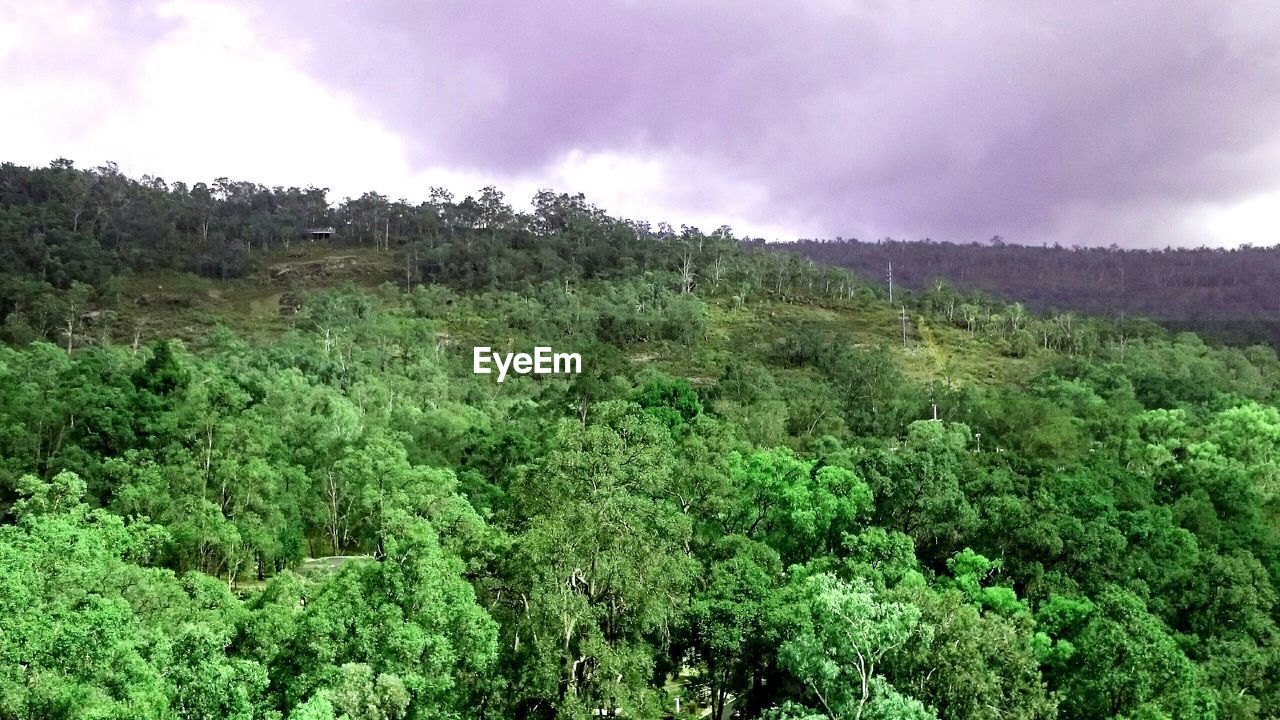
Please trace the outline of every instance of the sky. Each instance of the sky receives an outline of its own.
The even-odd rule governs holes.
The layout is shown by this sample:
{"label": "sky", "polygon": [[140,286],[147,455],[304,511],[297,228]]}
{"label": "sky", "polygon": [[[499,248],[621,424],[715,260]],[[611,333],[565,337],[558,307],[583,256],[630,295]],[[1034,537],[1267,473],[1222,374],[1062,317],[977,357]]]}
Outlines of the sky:
{"label": "sky", "polygon": [[741,0],[540,0],[534,3],[475,0],[82,0],[0,1],[0,161],[39,166],[63,156],[86,168],[114,160],[127,174],[193,182],[228,177],[267,184],[329,187],[334,200],[371,190],[417,202],[436,184],[465,195],[494,184],[519,208],[540,188],[579,193],[614,215],[774,239],[850,237],[984,241],[998,234],[1011,243],[1138,247],[1272,245],[1280,241],[1280,4],[1271,0],[1147,2],[797,0],[783,4]]}

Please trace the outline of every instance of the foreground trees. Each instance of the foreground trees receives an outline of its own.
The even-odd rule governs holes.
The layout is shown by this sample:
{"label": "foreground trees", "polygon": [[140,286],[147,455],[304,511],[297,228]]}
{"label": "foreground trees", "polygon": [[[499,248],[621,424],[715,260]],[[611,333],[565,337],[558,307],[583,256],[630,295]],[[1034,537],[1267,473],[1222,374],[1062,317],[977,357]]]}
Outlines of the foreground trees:
{"label": "foreground trees", "polygon": [[0,529],[0,606],[5,613],[0,702],[5,717],[232,718],[280,717],[276,709],[291,709],[288,717],[372,717],[402,718],[437,717],[457,712],[474,700],[475,679],[492,669],[498,630],[462,576],[462,561],[441,548],[433,528],[424,520],[401,515],[384,538],[384,562],[356,562],[320,582],[303,580],[288,572],[277,577],[250,603],[242,603],[217,580],[194,571],[178,578],[168,570],[140,567],[169,539],[162,529],[143,522],[130,522],[83,504],[84,482],[67,471],[47,483],[25,477],[15,509],[17,524]]}
{"label": "foreground trees", "polygon": [[[1000,386],[946,396],[954,420],[912,420],[883,438],[847,432],[867,420],[860,407],[821,406],[835,421],[769,431],[784,443],[759,444],[761,425],[739,423],[744,407],[812,411],[792,397],[792,383],[837,397],[846,377],[827,373],[822,343],[777,367],[778,343],[760,342],[755,360],[730,364],[707,389],[601,354],[593,375],[515,385],[496,394],[441,353],[404,351],[424,333],[415,295],[336,296],[314,304],[326,318],[263,348],[220,333],[199,354],[166,342],[143,348],[0,348],[0,489],[3,493],[3,706],[9,715],[135,717],[591,717],[601,712],[652,718],[680,707],[774,717],[1261,718],[1277,706],[1276,595],[1275,392],[1266,368],[1189,343],[1128,347],[1125,362],[1065,360],[1024,387]],[[1235,363],[1224,395],[1178,382],[1188,365],[1222,366]],[[523,316],[501,314],[512,298],[496,294],[475,301],[517,327]],[[888,391],[904,399],[924,391],[899,375]],[[315,568],[304,557],[342,555]],[[1010,420],[1035,411],[1036,425]]]}
{"label": "foreground trees", "polygon": [[[782,665],[802,681],[825,715],[835,720],[875,718],[929,719],[937,716],[917,700],[903,695],[885,681],[880,673],[885,656],[911,641],[917,633],[926,644],[930,630],[919,627],[920,611],[912,605],[877,599],[867,583],[848,584],[828,575],[816,575],[803,588],[805,613],[799,618],[800,630],[780,650]],[[787,710],[781,716],[793,715],[794,711]]]}
{"label": "foreground trees", "polygon": [[522,518],[512,538],[514,552],[505,571],[517,584],[505,592],[514,611],[508,624],[509,642],[520,676],[543,681],[529,687],[523,705],[535,708],[543,704],[569,716],[589,716],[594,708],[656,712],[661,704],[648,684],[657,657],[669,644],[673,627],[680,621],[697,562],[687,553],[691,524],[670,499],[670,439],[658,422],[634,406],[616,402],[597,405],[587,425],[570,420],[561,422],[546,460],[530,469],[513,490],[513,500]]}

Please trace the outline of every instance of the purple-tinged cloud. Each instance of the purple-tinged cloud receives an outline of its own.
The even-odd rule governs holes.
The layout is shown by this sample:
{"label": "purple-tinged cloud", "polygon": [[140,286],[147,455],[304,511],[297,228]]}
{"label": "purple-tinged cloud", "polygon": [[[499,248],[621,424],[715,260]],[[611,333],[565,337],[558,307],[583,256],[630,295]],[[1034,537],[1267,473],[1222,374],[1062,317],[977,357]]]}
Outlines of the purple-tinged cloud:
{"label": "purple-tinged cloud", "polygon": [[[66,98],[64,112],[50,112],[39,120],[44,124],[78,130],[95,118],[83,116],[83,109],[103,100],[126,106],[133,100],[143,58],[141,51],[172,32],[178,26],[174,19],[162,17],[151,3],[122,3],[117,0],[85,0],[81,2],[47,0],[39,3],[14,2],[11,6],[0,6],[0,88],[20,84],[39,85],[51,78],[59,78],[75,96]],[[36,108],[18,106],[6,108],[9,113],[33,113]],[[10,38],[4,37],[6,28],[14,34]]]}
{"label": "purple-tinged cloud", "polygon": [[[770,203],[758,212],[807,217],[816,232],[909,233],[962,241],[998,234],[1031,243],[1068,221],[1075,207],[1130,215],[1174,205],[1227,202],[1276,187],[1280,109],[1280,10],[1276,3],[1156,2],[1103,3],[953,2],[898,3],[580,2],[562,0],[536,3],[446,2],[296,3],[269,16],[277,30],[312,39],[308,61],[316,74],[354,94],[411,142],[418,163],[457,163],[510,172],[535,170],[571,150],[676,153],[708,169],[731,172],[766,186]],[[1078,237],[1080,243],[1164,244],[1159,237]]]}
{"label": "purple-tinged cloud", "polygon": [[[1153,245],[1230,241],[1203,237],[1189,219],[1210,209],[1249,204],[1253,215],[1280,189],[1280,8],[1271,0],[1095,3],[950,1],[897,3],[803,0],[799,3],[550,0],[534,3],[298,0],[264,3],[237,1],[272,48],[290,55],[312,77],[356,101],[359,113],[376,120],[405,141],[412,169],[446,168],[498,180],[555,177],[567,158],[603,156],[659,161],[686,208],[714,217],[736,195],[736,214],[760,226],[790,227],[808,235],[876,237],[886,235],[968,241],[999,234],[1018,242]],[[120,34],[138,34],[140,48],[158,29],[130,3],[113,3],[135,18],[103,34],[111,70],[124,76],[130,53]],[[52,60],[80,57],[63,49]]]}

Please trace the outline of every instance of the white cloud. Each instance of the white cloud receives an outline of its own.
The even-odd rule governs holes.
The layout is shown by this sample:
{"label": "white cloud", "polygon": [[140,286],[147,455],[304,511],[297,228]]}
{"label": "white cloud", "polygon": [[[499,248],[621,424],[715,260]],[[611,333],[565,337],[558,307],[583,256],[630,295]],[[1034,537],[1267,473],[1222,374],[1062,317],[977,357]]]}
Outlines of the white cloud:
{"label": "white cloud", "polygon": [[[143,53],[133,85],[134,96],[122,102],[100,97],[91,99],[93,117],[73,128],[48,128],[33,146],[87,163],[115,160],[132,176],[146,173],[190,181],[225,176],[274,184],[332,183],[335,190],[349,192],[408,175],[400,139],[358,114],[353,103],[304,75],[254,34],[248,18],[232,9],[199,2],[175,2],[159,7],[160,16],[180,21],[177,28]],[[58,106],[80,103],[66,88],[67,78],[48,78],[53,82],[43,88],[31,82],[24,91],[45,110],[40,115],[77,110]]]}
{"label": "white cloud", "polygon": [[[267,26],[243,7],[204,0],[170,0],[123,10],[105,0],[54,1],[0,5],[0,91],[8,110],[0,115],[0,160],[40,166],[57,157],[69,157],[83,167],[114,160],[131,176],[149,174],[186,182],[207,181],[223,176],[275,185],[329,186],[333,200],[371,190],[417,202],[431,185],[444,185],[461,197],[492,183],[521,208],[538,188],[584,193],[590,201],[618,216],[698,226],[707,231],[727,223],[740,234],[779,239],[811,234],[822,215],[802,196],[774,197],[769,179],[734,174],[727,159],[686,155],[674,148],[661,151],[620,148],[562,153],[541,168],[516,175],[445,166],[415,167],[406,140],[375,119],[381,113],[302,69],[303,46],[262,34]],[[1067,244],[1113,241],[1160,246],[1199,237],[1207,245],[1280,243],[1280,191],[1272,191],[1235,204],[1190,206],[1173,201],[1129,207],[1125,202],[1059,202],[1055,222],[1034,236],[1010,238],[1029,243],[1061,241]],[[915,238],[934,234],[930,228],[896,228],[894,207],[871,207],[843,233],[868,238],[890,235]],[[835,151],[830,160],[840,169],[861,164]]]}
{"label": "white cloud", "polygon": [[1255,196],[1233,205],[1205,209],[1194,220],[1204,233],[1215,240],[1214,244],[1222,246],[1235,246],[1245,244],[1257,246],[1270,246],[1280,244],[1280,190]]}
{"label": "white cloud", "polygon": [[609,151],[586,153],[575,150],[560,158],[548,171],[544,184],[568,192],[582,192],[592,202],[616,215],[633,219],[694,225],[707,233],[727,223],[739,234],[777,239],[794,237],[794,231],[780,224],[755,219],[762,208],[768,207],[766,190],[758,184],[733,178],[720,169],[706,167],[693,159],[671,155],[642,155]]}
{"label": "white cloud", "polygon": [[[519,208],[540,188],[584,193],[590,201],[616,215],[697,225],[707,231],[728,223],[739,231],[772,238],[790,236],[786,227],[747,220],[763,204],[765,190],[747,183],[723,183],[685,159],[641,156],[618,152],[570,152],[539,172],[506,178],[458,168],[411,169],[404,141],[362,112],[356,102],[301,72],[287,50],[256,34],[254,19],[237,8],[194,0],[178,0],[156,6],[155,13],[174,27],[138,52],[129,78],[105,78],[76,70],[75,58],[36,76],[0,75],[0,93],[22,112],[0,114],[0,152],[6,160],[40,166],[57,157],[67,157],[86,167],[113,160],[130,176],[148,174],[190,183],[224,176],[275,185],[317,185],[329,187],[334,201],[370,190],[415,201],[423,199],[430,185],[444,185],[460,196],[497,184]],[[29,48],[35,37],[62,46],[91,42],[110,9],[100,6],[77,10],[51,5],[0,17],[0,61]]]}

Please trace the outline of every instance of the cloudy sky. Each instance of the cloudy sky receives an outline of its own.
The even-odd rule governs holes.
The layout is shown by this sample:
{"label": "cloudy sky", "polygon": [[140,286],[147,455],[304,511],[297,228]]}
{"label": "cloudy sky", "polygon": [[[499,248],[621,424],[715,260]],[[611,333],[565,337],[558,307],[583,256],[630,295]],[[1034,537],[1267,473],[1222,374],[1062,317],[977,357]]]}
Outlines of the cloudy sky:
{"label": "cloudy sky", "polygon": [[135,0],[0,0],[0,161],[42,165],[65,156],[84,166],[114,160],[128,173],[190,182],[224,176],[273,184],[321,185],[338,198],[371,189],[417,201],[435,184],[466,194],[495,183],[520,205],[540,187],[581,193],[613,214],[782,239],[797,237],[922,238],[967,242],[998,234],[1013,242],[1138,246],[1280,244],[1280,4],[1273,0],[1112,2],[804,0],[779,4],[740,0],[549,0],[534,2],[383,0],[161,1]]}

